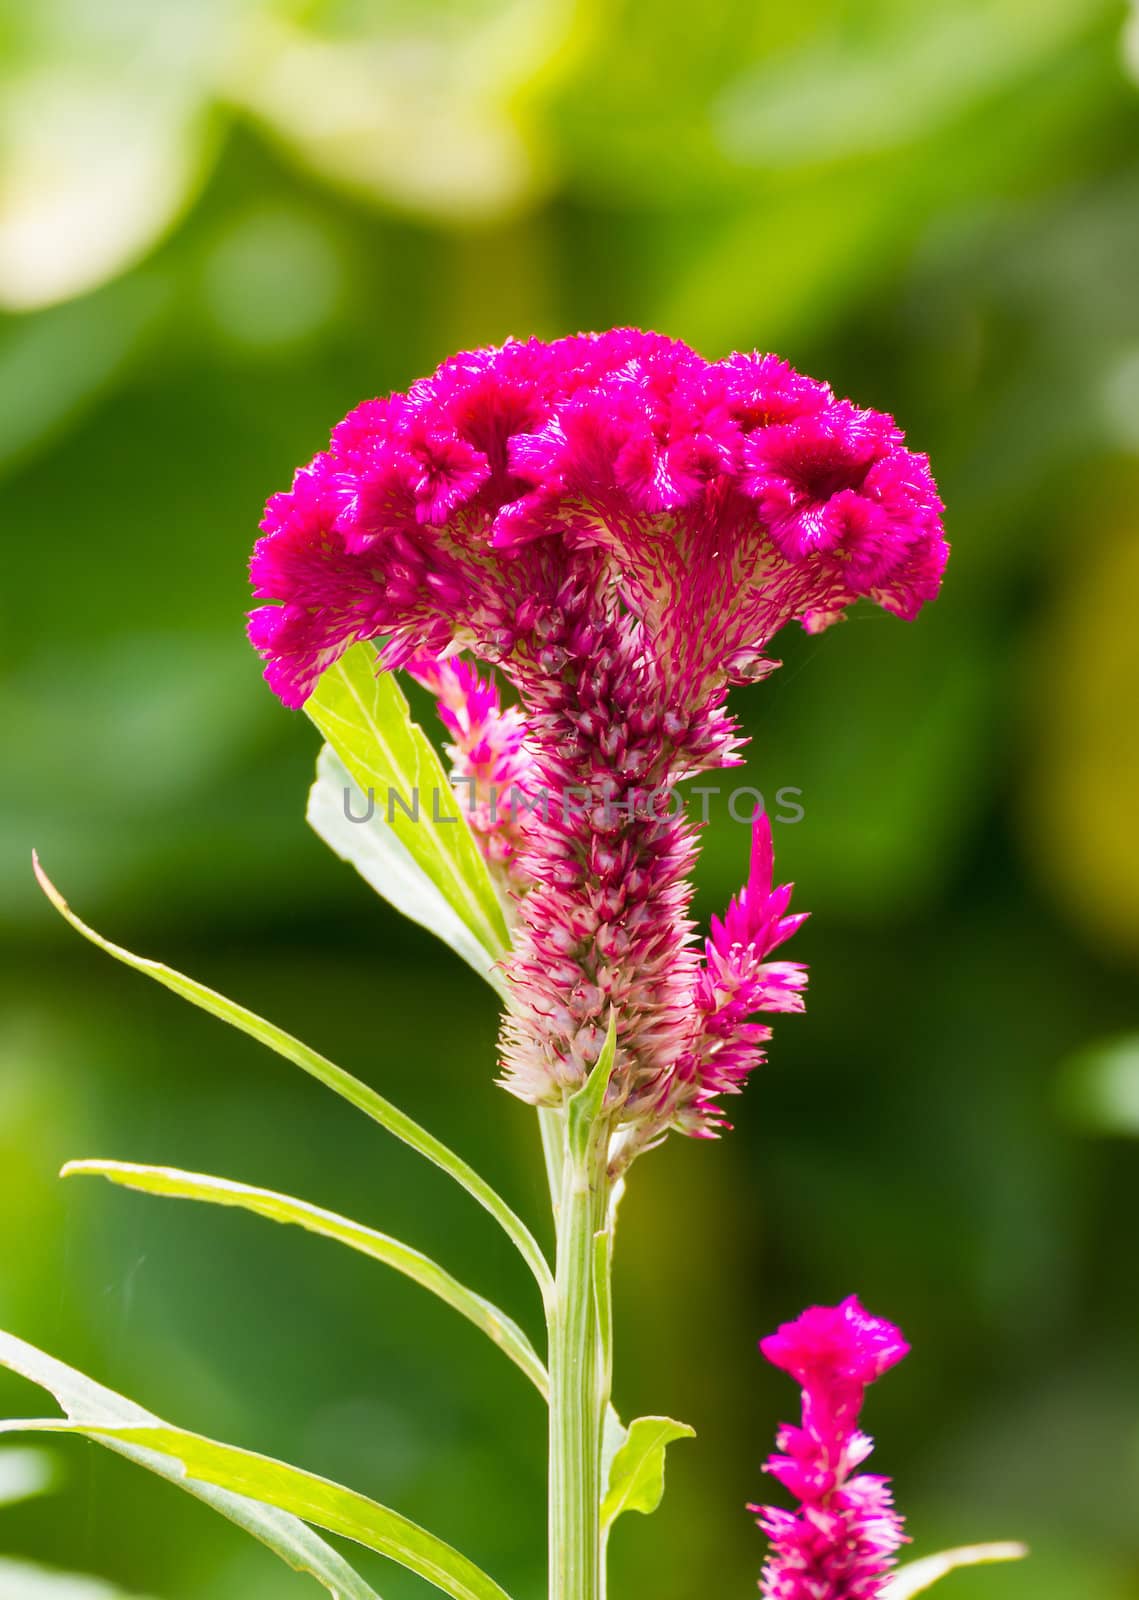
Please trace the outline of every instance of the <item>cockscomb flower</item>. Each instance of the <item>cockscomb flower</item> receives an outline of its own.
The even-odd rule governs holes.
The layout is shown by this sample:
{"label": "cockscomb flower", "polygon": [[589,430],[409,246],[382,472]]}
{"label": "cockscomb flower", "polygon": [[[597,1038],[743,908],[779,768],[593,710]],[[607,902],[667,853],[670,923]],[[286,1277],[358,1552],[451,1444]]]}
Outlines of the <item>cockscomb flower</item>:
{"label": "cockscomb flower", "polygon": [[868,1314],[853,1295],[836,1307],[813,1307],[759,1344],[764,1357],[796,1379],[802,1390],[802,1425],[780,1427],[776,1451],[764,1466],[801,1504],[794,1512],[771,1506],[750,1506],[771,1542],[771,1552],[759,1585],[765,1600],[878,1600],[905,1537],[901,1519],[895,1510],[888,1479],[856,1471],[872,1452],[872,1440],[856,1428],[867,1387],[908,1353],[909,1346],[895,1325]]}
{"label": "cockscomb flower", "polygon": [[[620,1020],[609,1107],[640,1145],[675,1125],[697,1134],[720,1125],[715,1096],[739,1086],[767,1033],[745,1019],[748,1009],[789,1010],[801,986],[801,969],[764,966],[787,907],[759,915],[770,894],[769,843],[757,845],[759,875],[700,955],[689,916],[696,831],[669,803],[680,778],[737,762],[741,738],[725,704],[729,687],[772,671],[771,638],[793,618],[818,632],[863,596],[908,619],[937,593],[946,556],[939,499],[925,457],[906,450],[892,418],[854,406],[773,356],[739,355],[711,364],[681,343],[628,328],[544,343],[534,340],[460,354],[405,393],[363,403],[334,430],[330,445],[269,502],[251,567],[258,607],[249,624],[270,684],[287,705],[301,705],[326,667],[356,641],[375,640],[382,670],[449,659],[460,651],[497,667],[519,702],[495,727],[524,765],[533,807],[502,840],[517,904],[502,1055],[506,1086],[533,1103],[556,1104],[580,1085],[598,1055],[611,1009]],[[458,704],[471,688],[448,685],[441,696],[464,761],[492,759],[474,734],[481,711]]]}

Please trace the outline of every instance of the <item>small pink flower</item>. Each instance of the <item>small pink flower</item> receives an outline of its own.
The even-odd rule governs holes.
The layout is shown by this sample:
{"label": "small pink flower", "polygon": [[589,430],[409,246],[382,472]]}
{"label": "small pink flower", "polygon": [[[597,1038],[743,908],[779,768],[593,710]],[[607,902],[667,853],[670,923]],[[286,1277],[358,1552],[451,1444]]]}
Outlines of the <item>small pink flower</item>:
{"label": "small pink flower", "polygon": [[813,1307],[759,1343],[764,1357],[796,1379],[802,1388],[802,1426],[782,1425],[777,1438],[778,1450],[764,1466],[801,1504],[796,1512],[770,1506],[751,1506],[773,1546],[759,1586],[766,1600],[878,1600],[904,1538],[902,1520],[894,1508],[888,1478],[855,1472],[873,1450],[872,1441],[856,1427],[867,1387],[908,1353],[909,1347],[897,1327],[866,1312],[853,1295],[836,1307]]}

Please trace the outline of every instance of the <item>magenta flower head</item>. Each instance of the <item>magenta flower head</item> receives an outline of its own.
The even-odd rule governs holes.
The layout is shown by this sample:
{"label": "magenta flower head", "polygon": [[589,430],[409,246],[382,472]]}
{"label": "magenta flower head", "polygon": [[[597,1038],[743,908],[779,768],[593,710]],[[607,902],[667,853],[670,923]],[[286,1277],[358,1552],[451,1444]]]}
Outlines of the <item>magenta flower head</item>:
{"label": "magenta flower head", "polygon": [[[707,1135],[723,1123],[718,1103],[760,1061],[768,1030],[751,1016],[800,1008],[803,969],[766,959],[802,919],[787,916],[788,889],[772,887],[770,830],[757,822],[749,884],[699,954],[688,918],[696,831],[675,809],[674,783],[738,760],[739,736],[725,704],[729,686],[766,675],[772,636],[793,618],[818,632],[863,596],[908,619],[937,593],[946,556],[939,499],[925,457],[908,451],[891,418],[853,406],[772,356],[740,355],[709,364],[683,344],[627,328],[460,354],[407,392],[361,405],[334,430],[330,446],[269,502],[251,567],[259,607],[249,623],[270,684],[287,705],[301,705],[323,671],[357,640],[376,640],[380,668],[408,667],[437,691],[463,774],[485,780],[486,811],[475,823],[514,900],[515,934],[502,1053],[506,1086],[532,1103],[557,1104],[580,1084],[600,1052],[611,1007],[618,1014],[619,1042],[609,1107],[637,1145],[675,1128]],[[517,697],[506,709],[458,651],[495,666]],[[505,777],[525,801],[505,828],[489,790]]]}
{"label": "magenta flower head", "polygon": [[795,1512],[771,1506],[751,1506],[773,1547],[759,1585],[765,1600],[877,1600],[904,1539],[901,1520],[894,1508],[888,1479],[856,1471],[873,1449],[872,1441],[856,1427],[867,1387],[909,1352],[899,1328],[866,1312],[854,1296],[836,1307],[813,1307],[759,1343],[764,1357],[796,1379],[802,1390],[802,1426],[782,1426],[777,1437],[778,1450],[764,1466],[801,1504]]}

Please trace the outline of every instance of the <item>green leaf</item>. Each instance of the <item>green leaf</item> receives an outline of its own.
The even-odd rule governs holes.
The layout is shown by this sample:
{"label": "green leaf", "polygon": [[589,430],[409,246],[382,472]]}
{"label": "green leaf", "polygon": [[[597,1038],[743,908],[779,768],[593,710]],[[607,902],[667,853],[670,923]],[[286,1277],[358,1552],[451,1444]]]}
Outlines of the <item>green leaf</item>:
{"label": "green leaf", "polygon": [[470,1320],[512,1359],[545,1397],[549,1381],[544,1366],[525,1333],[499,1308],[464,1285],[430,1258],[398,1240],[335,1213],[282,1194],[219,1177],[154,1166],[99,1160],[83,1160],[66,1163],[61,1176],[92,1175],[104,1177],[114,1184],[153,1195],[197,1200],[246,1210],[276,1222],[296,1225],[316,1234],[336,1240],[388,1266],[426,1288]]}
{"label": "green leaf", "polygon": [[485,860],[439,758],[423,730],[411,719],[408,703],[392,673],[379,671],[374,647],[360,643],[325,672],[304,708],[364,794],[371,794],[400,842],[477,942],[496,959],[506,953],[510,941],[506,919]]}
{"label": "green leaf", "polygon": [[61,1571],[22,1561],[0,1559],[0,1594],[7,1600],[143,1600],[140,1596],[127,1594],[115,1586],[93,1577]]}
{"label": "green leaf", "polygon": [[908,1563],[899,1569],[890,1580],[883,1591],[882,1600],[911,1600],[912,1596],[922,1593],[945,1576],[958,1568],[982,1564],[1019,1560],[1028,1555],[1027,1547],[1017,1542],[1002,1542],[956,1548]]}
{"label": "green leaf", "polygon": [[[99,1439],[111,1449],[186,1490],[254,1536],[297,1571],[315,1577],[336,1600],[379,1600],[377,1595],[342,1557],[302,1522],[282,1511],[205,1482],[189,1481],[177,1463],[137,1442],[107,1436]],[[50,1392],[70,1419],[80,1413],[110,1425],[163,1429],[164,1423],[129,1400],[10,1334],[0,1332],[0,1364]],[[47,1425],[53,1430],[69,1426],[61,1421]]]}
{"label": "green leaf", "polygon": [[633,1510],[649,1515],[658,1508],[663,1497],[666,1447],[674,1440],[695,1437],[695,1430],[688,1425],[668,1418],[649,1416],[635,1419],[628,1427],[625,1438],[613,1457],[602,1507],[602,1523],[606,1530],[624,1512]]}
{"label": "green leaf", "polygon": [[316,779],[310,791],[306,815],[308,823],[335,854],[353,866],[371,887],[404,915],[442,939],[505,999],[506,989],[500,965],[502,948],[487,948],[457,912],[391,826],[383,820],[383,797],[379,795],[371,812],[359,786],[329,744],[324,746],[318,758]]}
{"label": "green leaf", "polygon": [[279,1461],[167,1425],[130,1426],[92,1420],[20,1419],[0,1424],[0,1432],[29,1431],[76,1434],[113,1445],[131,1445],[167,1458],[175,1474],[250,1498],[355,1541],[408,1568],[456,1600],[509,1600],[498,1584],[460,1553],[403,1516],[342,1485]]}
{"label": "green leaf", "polygon": [[39,884],[57,910],[74,929],[101,950],[267,1046],[356,1106],[389,1132],[447,1173],[496,1219],[530,1267],[546,1299],[552,1292],[552,1277],[544,1255],[530,1231],[494,1189],[461,1158],[373,1089],[278,1027],[209,988],[157,962],[136,955],[102,937],[75,914],[32,855]]}

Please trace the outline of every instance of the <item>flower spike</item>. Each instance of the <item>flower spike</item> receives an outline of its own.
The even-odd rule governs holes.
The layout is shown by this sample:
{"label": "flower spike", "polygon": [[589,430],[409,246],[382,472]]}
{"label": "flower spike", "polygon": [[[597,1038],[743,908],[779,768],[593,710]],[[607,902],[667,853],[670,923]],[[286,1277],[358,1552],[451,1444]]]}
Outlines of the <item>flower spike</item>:
{"label": "flower spike", "polygon": [[795,1512],[768,1505],[750,1507],[772,1544],[759,1586],[765,1600],[879,1600],[904,1537],[902,1520],[894,1508],[888,1478],[856,1472],[872,1451],[873,1441],[856,1427],[867,1387],[908,1353],[909,1346],[895,1325],[867,1313],[853,1295],[836,1307],[813,1307],[759,1343],[765,1358],[795,1378],[802,1388],[802,1425],[780,1427],[776,1451],[764,1466],[801,1504]]}
{"label": "flower spike", "polygon": [[[707,1137],[725,1125],[717,1097],[739,1091],[769,1033],[751,1014],[801,1010],[804,973],[799,964],[766,960],[802,920],[787,914],[788,889],[772,889],[770,830],[756,827],[751,877],[700,953],[689,921],[697,831],[672,804],[680,779],[738,762],[741,737],[726,704],[729,687],[767,675],[773,636],[795,618],[814,633],[836,621],[862,596],[907,619],[936,595],[947,553],[938,495],[925,457],[909,450],[891,417],[855,406],[773,356],[739,355],[711,364],[681,342],[625,328],[545,342],[533,340],[459,354],[405,393],[363,403],[334,429],[329,447],[269,502],[250,568],[258,601],[249,629],[271,685],[287,705],[302,705],[325,669],[356,641],[375,640],[381,668],[408,667],[438,695],[458,777],[474,782],[475,829],[517,911],[501,1055],[505,1086],[533,1104],[561,1105],[580,1088],[603,1043],[610,1007],[622,1020],[607,1105],[630,1156],[672,1128]],[[504,710],[468,658],[494,665],[518,701]],[[490,801],[501,778],[524,802],[502,814]]]}

